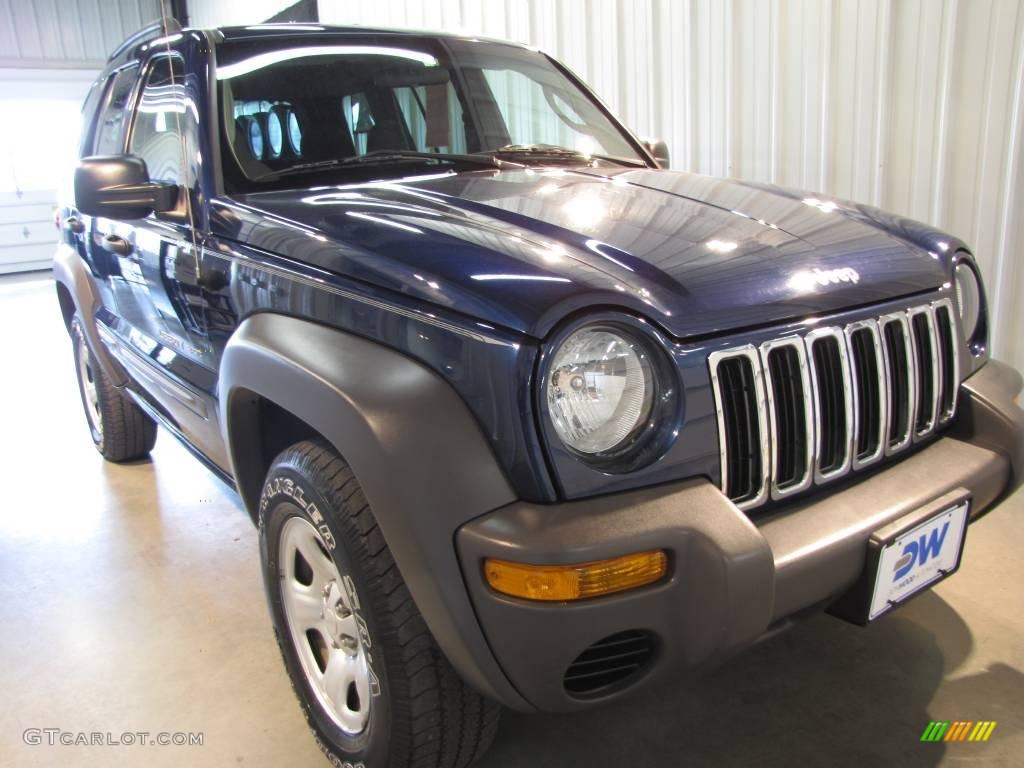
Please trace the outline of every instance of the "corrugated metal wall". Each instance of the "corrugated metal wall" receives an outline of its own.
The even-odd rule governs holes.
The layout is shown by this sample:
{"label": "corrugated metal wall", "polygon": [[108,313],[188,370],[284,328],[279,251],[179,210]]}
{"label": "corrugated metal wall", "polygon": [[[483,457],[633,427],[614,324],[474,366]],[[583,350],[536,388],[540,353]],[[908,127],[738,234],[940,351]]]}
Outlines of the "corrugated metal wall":
{"label": "corrugated metal wall", "polygon": [[296,0],[188,0],[189,22],[191,26],[203,28],[208,27],[261,23],[293,4]]}
{"label": "corrugated metal wall", "polygon": [[160,16],[159,0],[0,0],[0,67],[36,67],[97,68],[105,62],[109,53],[125,38]]}
{"label": "corrugated metal wall", "polygon": [[[1024,222],[1024,4],[1018,0],[375,0],[371,2],[319,0],[320,17],[323,22],[372,24],[467,31],[531,43],[567,62],[639,134],[664,138],[672,151],[674,167],[709,174],[768,181],[870,203],[944,227],[973,244],[982,265],[995,318],[995,353],[1024,368],[1024,341],[1018,332],[1024,320]],[[232,21],[258,21],[242,2],[202,3],[212,23],[218,23],[218,4],[232,11]],[[264,18],[289,3],[258,9]]]}

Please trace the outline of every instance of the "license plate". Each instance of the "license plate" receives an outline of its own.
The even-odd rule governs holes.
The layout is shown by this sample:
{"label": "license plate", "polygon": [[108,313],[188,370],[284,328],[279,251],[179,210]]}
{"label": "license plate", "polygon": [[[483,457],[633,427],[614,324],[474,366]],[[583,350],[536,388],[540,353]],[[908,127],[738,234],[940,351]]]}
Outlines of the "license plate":
{"label": "license plate", "polygon": [[961,500],[908,530],[899,532],[880,549],[868,619],[873,620],[930,586],[956,571],[960,564],[968,518],[970,498]]}

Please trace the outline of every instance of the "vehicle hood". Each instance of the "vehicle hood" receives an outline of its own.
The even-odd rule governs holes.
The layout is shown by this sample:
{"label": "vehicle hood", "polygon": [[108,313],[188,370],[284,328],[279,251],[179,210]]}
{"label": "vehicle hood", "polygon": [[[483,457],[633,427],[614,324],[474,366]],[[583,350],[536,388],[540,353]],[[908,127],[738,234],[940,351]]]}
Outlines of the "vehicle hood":
{"label": "vehicle hood", "polygon": [[539,338],[569,314],[591,307],[618,307],[645,316],[679,339],[826,313],[934,289],[948,281],[949,258],[960,244],[937,230],[871,208],[779,188],[668,171],[588,168],[581,170],[547,169],[439,174],[390,181],[241,195],[214,206],[214,234]]}

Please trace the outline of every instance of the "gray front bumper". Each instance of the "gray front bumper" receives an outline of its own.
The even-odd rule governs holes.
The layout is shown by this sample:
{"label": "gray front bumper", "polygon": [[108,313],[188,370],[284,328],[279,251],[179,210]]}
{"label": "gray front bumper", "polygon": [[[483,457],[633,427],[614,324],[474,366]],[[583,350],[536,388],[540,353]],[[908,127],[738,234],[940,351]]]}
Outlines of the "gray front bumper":
{"label": "gray front bumper", "polygon": [[[973,494],[972,521],[1024,481],[1024,413],[1017,402],[1022,386],[1021,375],[993,360],[962,385],[956,426],[907,458],[750,519],[706,480],[701,479],[553,506],[515,502],[461,527],[456,539],[464,576],[487,640],[507,676],[523,697],[539,710],[565,711],[616,698],[656,676],[713,663],[743,648],[801,613],[828,605],[852,586],[861,574],[871,532],[961,487]],[[487,558],[546,564],[571,564],[607,558],[650,549],[667,549],[672,569],[667,580],[651,587],[579,603],[543,604],[499,595],[484,583],[482,563]],[[602,638],[631,629],[645,630],[656,637],[658,652],[645,673],[626,686],[583,700],[568,695],[563,686],[564,672],[580,652]]]}

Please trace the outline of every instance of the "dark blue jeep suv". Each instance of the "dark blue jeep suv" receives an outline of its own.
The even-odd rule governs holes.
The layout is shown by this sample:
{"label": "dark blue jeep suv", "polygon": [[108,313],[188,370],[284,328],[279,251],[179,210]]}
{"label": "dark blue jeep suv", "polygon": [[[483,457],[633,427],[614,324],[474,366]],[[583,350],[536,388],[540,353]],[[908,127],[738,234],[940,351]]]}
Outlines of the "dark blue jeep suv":
{"label": "dark blue jeep suv", "polygon": [[526,46],[452,36],[382,30],[272,25],[218,30],[147,29],[118,47],[87,98],[74,198],[61,209],[62,234],[55,261],[59,304],[72,339],[84,409],[94,442],[104,458],[124,462],[150,452],[160,423],[238,493],[259,529],[268,604],[284,661],[313,732],[337,766],[466,766],[483,752],[495,732],[500,704],[524,711],[580,709],[619,697],[656,678],[716,662],[810,612],[822,610],[865,625],[958,569],[968,525],[1020,484],[1024,468],[1020,374],[988,357],[986,295],[968,246],[947,234],[869,207],[799,191],[670,171],[665,145],[638,141],[563,65]]}

